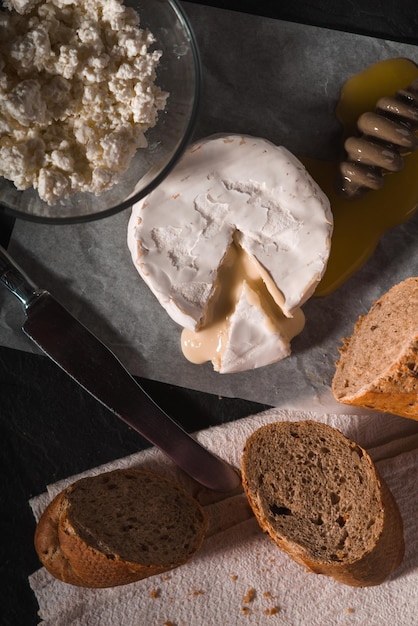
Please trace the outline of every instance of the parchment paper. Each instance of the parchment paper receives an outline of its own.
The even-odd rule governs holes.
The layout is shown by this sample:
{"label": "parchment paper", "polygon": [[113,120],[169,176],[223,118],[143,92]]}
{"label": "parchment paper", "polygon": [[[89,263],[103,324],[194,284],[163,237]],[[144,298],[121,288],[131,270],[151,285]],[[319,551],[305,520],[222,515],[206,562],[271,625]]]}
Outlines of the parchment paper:
{"label": "parchment paper", "polygon": [[[187,362],[180,350],[180,328],[170,319],[140,278],[133,266],[126,243],[126,230],[130,210],[100,221],[77,225],[45,225],[17,220],[8,250],[39,286],[49,290],[77,317],[111,347],[133,374],[159,381],[230,397],[237,397],[289,408],[322,408],[337,411],[342,408],[332,400],[329,389],[342,337],[350,334],[358,315],[366,312],[373,301],[398,281],[418,271],[418,217],[388,232],[382,239],[374,254],[361,270],[330,296],[311,299],[304,308],[307,324],[302,334],[294,340],[292,356],[276,364],[241,374],[221,375],[214,372],[210,363],[198,367]],[[418,49],[413,46],[197,5],[185,3],[201,52],[204,81],[201,110],[195,137],[201,137],[217,132],[234,132],[258,135],[284,145],[299,156],[329,158],[338,148],[339,128],[333,114],[341,86],[349,76],[380,60],[403,56],[418,62]],[[22,350],[36,351],[20,330],[24,315],[16,299],[4,289],[0,291],[0,344]]]}

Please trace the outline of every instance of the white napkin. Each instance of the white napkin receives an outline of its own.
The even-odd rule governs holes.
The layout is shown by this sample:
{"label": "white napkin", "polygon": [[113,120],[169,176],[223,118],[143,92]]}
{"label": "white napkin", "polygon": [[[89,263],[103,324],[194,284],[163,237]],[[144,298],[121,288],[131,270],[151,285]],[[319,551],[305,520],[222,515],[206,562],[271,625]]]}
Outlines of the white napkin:
{"label": "white napkin", "polygon": [[[285,624],[291,626],[399,626],[414,626],[418,623],[418,496],[416,489],[418,474],[418,422],[376,413],[369,415],[320,415],[307,412],[273,409],[238,421],[197,433],[198,441],[238,467],[246,438],[258,427],[271,421],[314,419],[334,426],[368,450],[388,484],[399,506],[404,522],[406,553],[402,566],[381,586],[361,589],[345,586],[329,578],[307,572],[273,544],[256,523],[243,494],[214,501],[213,494],[190,479],[159,451],[153,448],[94,469],[81,475],[94,474],[119,467],[138,466],[147,468],[169,476],[182,484],[202,502],[209,513],[210,527],[202,548],[189,563],[174,570],[122,587],[95,590],[73,587],[55,580],[43,567],[30,577],[30,584],[39,602],[42,624],[53,626],[223,626],[271,624]],[[37,519],[51,498],[79,475],[49,486],[47,492],[31,500],[31,506]]]}

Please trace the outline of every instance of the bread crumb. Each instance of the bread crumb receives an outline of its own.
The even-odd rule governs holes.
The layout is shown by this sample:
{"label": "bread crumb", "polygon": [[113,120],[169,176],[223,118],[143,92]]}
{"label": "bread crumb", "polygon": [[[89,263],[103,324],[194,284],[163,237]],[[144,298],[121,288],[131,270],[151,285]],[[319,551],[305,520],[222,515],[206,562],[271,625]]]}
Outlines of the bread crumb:
{"label": "bread crumb", "polygon": [[238,576],[235,574],[231,574],[230,577],[232,581],[232,582],[236,582],[238,580]]}
{"label": "bread crumb", "polygon": [[245,606],[243,607],[241,607],[241,612],[245,615],[247,615],[251,613],[251,609],[249,607]]}
{"label": "bread crumb", "polygon": [[176,626],[175,623],[174,623],[170,621],[165,621],[163,625],[164,626]]}
{"label": "bread crumb", "polygon": [[149,596],[153,599],[155,599],[159,598],[161,594],[161,590],[158,588],[154,588],[149,592]]}
{"label": "bread crumb", "polygon": [[243,598],[243,602],[246,604],[250,603],[255,599],[256,593],[255,589],[253,588],[249,588]]}
{"label": "bread crumb", "polygon": [[196,589],[198,590],[193,590],[191,593],[191,595],[196,596],[200,595],[204,595],[205,592],[201,589]]}
{"label": "bread crumb", "polygon": [[266,615],[275,615],[279,613],[280,609],[280,607],[275,606],[267,609],[265,609],[263,610],[263,614]]}
{"label": "bread crumb", "polygon": [[263,597],[267,599],[273,599],[274,596],[268,591],[264,591],[266,592],[263,592]]}
{"label": "bread crumb", "polygon": [[355,609],[350,607],[348,608],[346,608],[346,613],[351,614],[353,614],[355,611]]}

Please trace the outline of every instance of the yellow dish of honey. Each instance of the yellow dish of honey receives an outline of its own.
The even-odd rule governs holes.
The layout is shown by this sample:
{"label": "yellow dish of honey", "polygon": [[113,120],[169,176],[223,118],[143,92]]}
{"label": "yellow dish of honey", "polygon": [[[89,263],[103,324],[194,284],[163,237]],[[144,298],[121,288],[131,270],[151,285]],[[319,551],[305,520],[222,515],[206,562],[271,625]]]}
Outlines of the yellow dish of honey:
{"label": "yellow dish of honey", "polygon": [[[335,188],[335,183],[338,177],[338,162],[328,162],[311,159],[301,158],[307,169],[329,198],[334,218],[334,228],[330,255],[326,272],[315,292],[315,296],[327,295],[333,291],[362,266],[374,251],[380,238],[385,231],[405,221],[413,215],[418,206],[418,150],[404,157],[404,167],[400,172],[386,174],[383,187],[376,191],[372,191],[357,199],[346,199],[338,194]],[[405,88],[418,78],[418,65],[404,58],[398,58],[380,62],[349,79],[343,87],[336,110],[336,114],[343,127],[343,139],[356,133],[357,120],[362,113],[375,110],[376,102],[383,96],[395,95],[398,90]]]}

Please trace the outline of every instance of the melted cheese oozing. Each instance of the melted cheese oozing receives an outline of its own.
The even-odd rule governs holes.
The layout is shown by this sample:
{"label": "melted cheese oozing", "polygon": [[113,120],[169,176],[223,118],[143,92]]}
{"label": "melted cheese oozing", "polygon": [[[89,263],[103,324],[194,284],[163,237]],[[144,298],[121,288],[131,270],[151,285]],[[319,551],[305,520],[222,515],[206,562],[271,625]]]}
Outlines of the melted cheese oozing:
{"label": "melted cheese oozing", "polygon": [[[297,309],[291,318],[286,318],[276,304],[284,299],[272,280],[267,277],[261,266],[236,244],[232,243],[219,269],[212,301],[209,305],[204,327],[199,330],[183,329],[181,339],[181,345],[184,356],[192,363],[201,364],[211,360],[216,371],[223,373],[248,369],[248,361],[253,362],[253,368],[269,364],[291,354],[290,342],[304,327],[305,319],[301,309]],[[273,352],[268,348],[274,345]],[[234,341],[230,342],[233,335]]]}

